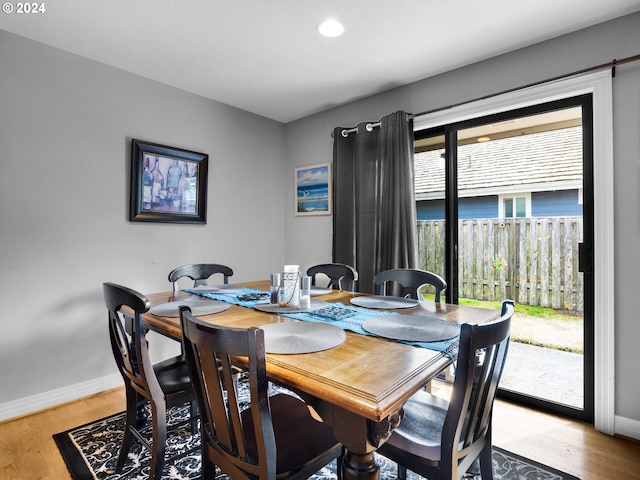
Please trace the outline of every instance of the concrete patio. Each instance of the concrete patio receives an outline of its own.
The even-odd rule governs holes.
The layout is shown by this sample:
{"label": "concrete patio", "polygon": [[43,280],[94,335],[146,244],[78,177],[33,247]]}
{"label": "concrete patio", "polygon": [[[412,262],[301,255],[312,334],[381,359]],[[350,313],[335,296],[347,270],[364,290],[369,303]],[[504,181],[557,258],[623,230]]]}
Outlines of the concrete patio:
{"label": "concrete patio", "polygon": [[500,384],[502,388],[515,391],[554,402],[579,408],[583,408],[583,356],[579,354],[520,343],[511,342],[506,365]]}

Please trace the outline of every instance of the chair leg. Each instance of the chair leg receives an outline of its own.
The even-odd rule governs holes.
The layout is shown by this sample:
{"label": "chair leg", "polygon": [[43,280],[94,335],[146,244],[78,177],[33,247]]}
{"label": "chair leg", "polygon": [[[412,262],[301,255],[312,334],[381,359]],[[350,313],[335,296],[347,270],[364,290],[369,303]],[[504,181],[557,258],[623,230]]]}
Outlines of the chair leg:
{"label": "chair leg", "polygon": [[139,414],[138,410],[139,402],[139,398],[138,393],[128,388],[126,390],[126,402],[125,425],[123,438],[116,466],[116,472],[121,472],[127,459],[128,454],[135,440],[132,430],[136,428],[139,420]]}
{"label": "chair leg", "polygon": [[480,465],[480,471],[482,480],[493,480],[492,454],[491,442],[488,442],[478,456]]}
{"label": "chair leg", "polygon": [[136,392],[132,393],[135,397],[136,407],[135,406],[136,411],[136,415],[135,428],[140,429],[144,426],[148,418],[148,414],[146,408],[147,399]]}
{"label": "chair leg", "polygon": [[216,468],[214,463],[210,461],[207,455],[207,449],[204,438],[202,438],[202,442],[203,442],[201,450],[201,456],[202,460],[201,465],[202,465],[202,469],[201,480],[211,480],[215,478],[215,473]]}
{"label": "chair leg", "polygon": [[343,480],[343,464],[346,453],[346,449],[343,445],[340,455],[337,457],[336,462],[336,470],[337,480]]}
{"label": "chair leg", "polygon": [[196,400],[194,400],[190,402],[191,429],[191,434],[194,435],[198,434],[199,430],[198,425],[198,421],[199,411],[198,409]]}
{"label": "chair leg", "polygon": [[407,469],[405,466],[398,464],[397,467],[397,479],[400,480],[406,480],[407,476]]}
{"label": "chair leg", "polygon": [[122,472],[125,463],[127,459],[128,454],[132,446],[134,441],[134,437],[131,431],[131,427],[127,426],[125,428],[123,439],[117,461],[116,468],[116,472],[118,473]]}
{"label": "chair leg", "polygon": [[156,404],[152,404],[152,417],[153,427],[152,436],[150,473],[149,478],[152,480],[160,480],[162,475],[167,439],[167,417],[166,404],[163,402]]}
{"label": "chair leg", "polygon": [[480,464],[480,471],[482,480],[493,480],[492,451],[492,424],[490,419],[487,431],[485,435],[485,442],[484,446],[480,452],[478,456],[478,460]]}

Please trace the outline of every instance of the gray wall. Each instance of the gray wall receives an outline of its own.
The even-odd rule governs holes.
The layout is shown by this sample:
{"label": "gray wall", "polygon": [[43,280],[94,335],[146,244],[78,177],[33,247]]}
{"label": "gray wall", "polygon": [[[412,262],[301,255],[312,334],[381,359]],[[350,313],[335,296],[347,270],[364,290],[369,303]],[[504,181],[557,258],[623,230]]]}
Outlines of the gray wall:
{"label": "gray wall", "polygon": [[[265,278],[284,264],[284,126],[279,123],[24,39],[0,30],[0,290],[5,312],[0,318],[0,404],[116,373],[108,339],[101,283],[106,280],[121,283],[143,292],[165,291],[171,288],[167,276],[170,270],[183,264],[203,261],[224,263],[235,269],[234,281]],[[208,224],[204,225],[147,224],[128,221],[130,150],[131,137],[209,154]],[[175,342],[167,342],[157,353],[173,348]]]}
{"label": "gray wall", "polygon": [[[330,134],[335,126],[353,126],[362,121],[375,121],[385,114],[401,109],[414,114],[474,99],[630,56],[640,54],[640,14],[634,14],[613,21],[456,70],[291,123],[286,126],[286,146],[287,170],[292,172],[296,166],[332,161],[332,141]],[[615,390],[616,398],[615,415],[640,421],[640,377],[636,371],[640,361],[640,325],[637,312],[637,273],[640,269],[640,256],[636,247],[640,242],[640,191],[637,186],[640,175],[640,62],[618,67],[614,85],[614,116],[615,248],[616,322],[615,329],[616,367]],[[295,217],[287,212],[286,218],[287,236],[286,253],[288,260],[305,265],[331,260],[331,217],[313,218]],[[287,204],[293,203],[293,188],[287,183]]]}
{"label": "gray wall", "polygon": [[[335,126],[350,126],[401,109],[415,113],[472,99],[547,78],[640,53],[640,14],[636,14],[419,82],[294,122],[286,126],[0,31],[0,289],[6,312],[0,319],[0,404],[116,373],[108,346],[100,283],[108,279],[145,292],[169,289],[166,275],[174,266],[199,261],[217,261],[233,266],[236,280],[263,278],[287,262],[307,266],[331,260],[331,216],[294,217],[293,168],[332,161],[331,132]],[[637,319],[636,271],[640,271],[640,224],[638,180],[640,176],[640,62],[620,67],[614,81],[616,348],[616,414],[640,422],[640,380],[636,367],[640,362],[640,323]],[[209,220],[206,226],[140,224],[127,221],[131,137],[209,153]]]}

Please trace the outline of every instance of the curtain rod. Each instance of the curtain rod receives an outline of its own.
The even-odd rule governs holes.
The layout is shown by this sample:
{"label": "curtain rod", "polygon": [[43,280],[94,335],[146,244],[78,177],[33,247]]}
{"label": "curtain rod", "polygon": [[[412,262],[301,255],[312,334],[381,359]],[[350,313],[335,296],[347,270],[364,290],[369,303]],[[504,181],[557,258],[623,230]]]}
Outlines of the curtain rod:
{"label": "curtain rod", "polygon": [[616,71],[616,66],[640,60],[640,55],[636,55],[618,60],[614,59],[613,61],[558,76],[517,87],[469,100],[464,101],[459,103],[437,108],[419,113],[413,114],[413,118],[420,116],[438,112],[475,102],[495,97],[501,95],[552,82],[566,78],[608,68],[612,68],[612,76],[615,77]]}
{"label": "curtain rod", "polygon": [[[615,77],[616,73],[616,66],[640,60],[640,54],[621,59],[619,60],[615,59],[609,62],[558,76],[505,90],[495,93],[462,102],[441,107],[414,114],[409,114],[409,118],[413,118],[449,109],[490,98],[528,88],[574,76],[608,68],[612,68],[612,76]],[[351,133],[357,132],[357,127],[348,129],[344,129],[340,132],[343,137],[347,137]],[[380,126],[380,121],[366,124],[366,130],[370,132],[375,128]],[[333,136],[333,132],[330,134]]]}

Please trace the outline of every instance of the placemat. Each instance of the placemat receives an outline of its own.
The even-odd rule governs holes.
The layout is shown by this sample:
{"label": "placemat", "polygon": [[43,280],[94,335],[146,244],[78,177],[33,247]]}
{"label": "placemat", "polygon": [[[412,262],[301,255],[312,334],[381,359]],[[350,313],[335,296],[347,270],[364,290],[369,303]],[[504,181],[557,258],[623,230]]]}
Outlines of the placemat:
{"label": "placemat", "polygon": [[312,286],[310,290],[310,294],[313,296],[317,296],[329,294],[333,292],[334,291],[330,288],[321,288],[323,287]]}
{"label": "placemat", "polygon": [[334,325],[323,323],[315,323],[299,321],[287,321],[264,325],[260,328],[264,331],[265,339],[265,352],[273,354],[299,354],[310,353],[330,349],[341,345],[346,339],[346,335],[345,331]]}
{"label": "placemat", "polygon": [[192,288],[192,292],[209,293],[238,293],[243,291],[247,288],[239,285],[225,284],[220,284],[216,285],[203,285]]}
{"label": "placemat", "polygon": [[361,307],[381,309],[398,309],[413,308],[419,304],[418,300],[409,298],[389,296],[383,296],[373,295],[371,296],[358,296],[351,299],[350,303]]}
{"label": "placemat", "polygon": [[371,318],[363,323],[363,328],[369,332],[388,339],[422,342],[431,342],[448,340],[460,335],[460,325],[455,323],[445,321],[438,318],[424,315],[408,315],[393,315]]}
{"label": "placemat", "polygon": [[260,311],[268,313],[276,313],[280,315],[291,313],[297,313],[308,312],[319,309],[327,303],[314,300],[311,300],[309,308],[296,307],[290,306],[281,306],[278,304],[276,304],[257,302],[253,305],[253,308]]}
{"label": "placemat", "polygon": [[150,309],[150,313],[157,316],[172,317],[179,317],[180,313],[179,312],[180,306],[184,305],[189,306],[194,316],[213,314],[224,311],[230,308],[230,304],[220,301],[205,300],[196,298],[185,298],[184,300],[176,301],[160,304]]}

